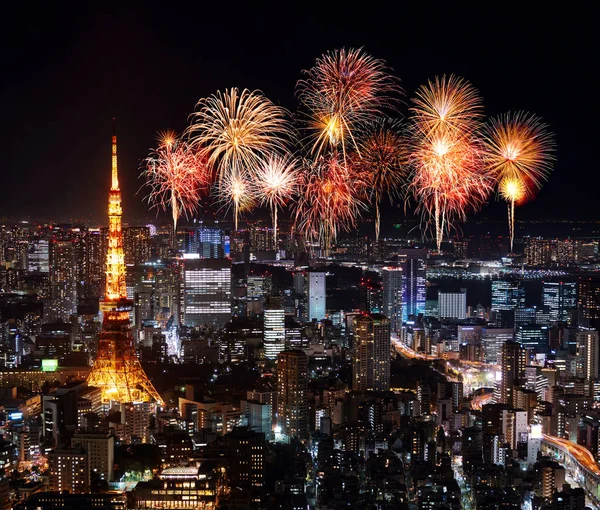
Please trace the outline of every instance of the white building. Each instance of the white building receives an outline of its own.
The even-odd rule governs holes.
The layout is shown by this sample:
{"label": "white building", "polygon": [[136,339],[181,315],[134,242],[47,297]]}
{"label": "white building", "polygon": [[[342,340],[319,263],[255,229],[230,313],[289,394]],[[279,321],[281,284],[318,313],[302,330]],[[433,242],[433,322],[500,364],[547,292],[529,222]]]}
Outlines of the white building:
{"label": "white building", "polygon": [[266,359],[276,360],[279,353],[285,349],[285,312],[283,308],[267,307],[264,311],[264,350]]}
{"label": "white building", "polygon": [[457,319],[462,320],[466,318],[467,302],[466,295],[466,289],[461,289],[461,292],[438,292],[438,319]]}
{"label": "white building", "polygon": [[311,272],[308,273],[308,320],[311,321],[315,318],[318,322],[326,317],[326,272]]}

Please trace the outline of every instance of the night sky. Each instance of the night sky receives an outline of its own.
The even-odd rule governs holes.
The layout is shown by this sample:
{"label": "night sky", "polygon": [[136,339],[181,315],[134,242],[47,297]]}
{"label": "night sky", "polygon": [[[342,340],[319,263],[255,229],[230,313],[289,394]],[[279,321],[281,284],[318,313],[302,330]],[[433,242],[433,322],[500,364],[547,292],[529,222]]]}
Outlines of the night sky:
{"label": "night sky", "polygon": [[[403,7],[404,2],[355,2],[275,2],[196,2],[193,9],[180,2],[142,2],[129,8],[112,1],[95,8],[67,2],[26,3],[22,6],[3,7],[1,81],[4,152],[0,217],[37,217],[60,220],[105,218],[110,174],[110,140],[113,116],[117,118],[120,173],[126,219],[153,218],[143,200],[142,180],[138,178],[140,162],[155,143],[157,131],[169,128],[182,132],[198,99],[232,86],[262,90],[267,97],[295,112],[295,83],[323,52],[343,47],[362,47],[375,57],[384,59],[400,79],[409,99],[417,87],[438,74],[454,73],[467,79],[481,92],[489,116],[512,110],[525,110],[541,116],[555,134],[557,146],[555,170],[536,199],[518,210],[517,218],[552,218],[600,219],[596,206],[600,178],[593,153],[597,134],[594,94],[598,81],[592,78],[598,64],[595,16],[570,2],[564,10],[522,11],[527,3],[492,2],[496,7],[438,9],[434,3],[422,2],[423,8]],[[497,203],[486,206],[478,216],[505,217],[505,205]],[[394,212],[401,219],[401,208]]]}

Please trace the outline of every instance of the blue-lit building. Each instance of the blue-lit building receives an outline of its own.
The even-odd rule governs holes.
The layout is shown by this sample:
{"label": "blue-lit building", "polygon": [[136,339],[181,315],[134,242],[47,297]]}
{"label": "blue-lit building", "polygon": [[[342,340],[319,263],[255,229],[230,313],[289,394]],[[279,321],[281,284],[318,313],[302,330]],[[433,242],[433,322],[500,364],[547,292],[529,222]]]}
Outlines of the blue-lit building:
{"label": "blue-lit building", "polygon": [[542,304],[550,308],[550,321],[555,322],[560,321],[565,322],[569,322],[571,318],[571,313],[573,309],[577,308],[577,284],[573,282],[543,282],[542,297]]}
{"label": "blue-lit building", "polygon": [[531,324],[526,325],[517,326],[515,340],[519,343],[526,349],[533,349],[537,353],[546,353],[549,351],[548,340],[548,327],[546,326]]}
{"label": "blue-lit building", "polygon": [[412,316],[416,317],[420,314],[425,315],[426,307],[426,250],[422,249],[401,249],[398,253],[403,270],[402,275],[402,318],[405,323]]}
{"label": "blue-lit building", "polygon": [[202,226],[189,229],[185,232],[184,249],[185,253],[198,253],[201,259],[212,259],[229,258],[230,254],[230,238],[228,233],[224,229],[213,227],[206,227]]}
{"label": "blue-lit building", "polygon": [[504,311],[511,311],[517,308],[523,308],[525,303],[525,293],[524,289],[519,281],[512,281],[496,280],[492,282],[491,310],[495,312]]}

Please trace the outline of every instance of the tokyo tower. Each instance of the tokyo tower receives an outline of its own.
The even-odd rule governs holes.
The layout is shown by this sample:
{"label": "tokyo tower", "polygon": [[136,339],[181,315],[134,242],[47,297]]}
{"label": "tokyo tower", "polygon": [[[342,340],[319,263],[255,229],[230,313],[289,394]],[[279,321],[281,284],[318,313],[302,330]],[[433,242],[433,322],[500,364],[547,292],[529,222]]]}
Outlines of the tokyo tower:
{"label": "tokyo tower", "polygon": [[130,323],[129,313],[133,307],[132,301],[127,298],[122,228],[121,223],[122,209],[117,167],[117,140],[113,129],[112,146],[112,184],[109,193],[108,209],[109,219],[108,244],[106,266],[106,286],[104,299],[100,302],[103,318],[102,330],[99,337],[97,355],[88,379],[89,386],[101,388],[103,403],[107,404],[111,402],[125,403],[140,402],[153,402],[163,406],[163,401],[144,371],[136,354]]}

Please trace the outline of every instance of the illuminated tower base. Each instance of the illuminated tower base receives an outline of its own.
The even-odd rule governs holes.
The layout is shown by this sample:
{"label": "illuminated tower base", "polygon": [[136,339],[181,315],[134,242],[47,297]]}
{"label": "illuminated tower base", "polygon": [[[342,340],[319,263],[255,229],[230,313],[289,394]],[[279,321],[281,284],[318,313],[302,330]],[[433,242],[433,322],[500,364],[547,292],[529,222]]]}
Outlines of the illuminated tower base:
{"label": "illuminated tower base", "polygon": [[121,300],[116,308],[107,306],[109,303],[103,303],[104,314],[102,331],[99,337],[97,355],[87,382],[91,386],[102,388],[102,400],[105,405],[111,402],[125,403],[140,402],[155,402],[162,405],[163,401],[146,375],[136,354],[130,324],[129,311],[131,307],[131,301]]}

